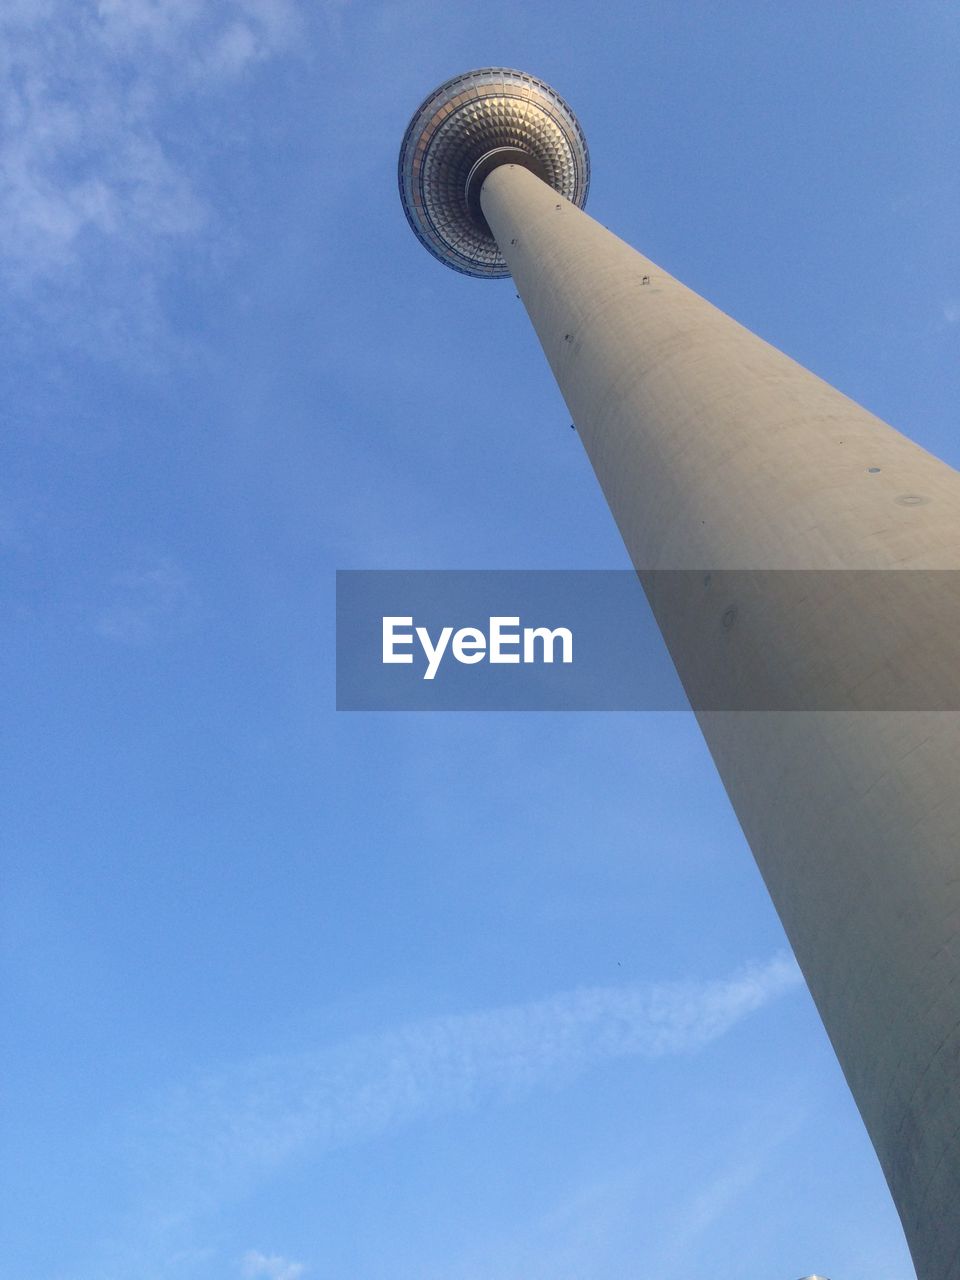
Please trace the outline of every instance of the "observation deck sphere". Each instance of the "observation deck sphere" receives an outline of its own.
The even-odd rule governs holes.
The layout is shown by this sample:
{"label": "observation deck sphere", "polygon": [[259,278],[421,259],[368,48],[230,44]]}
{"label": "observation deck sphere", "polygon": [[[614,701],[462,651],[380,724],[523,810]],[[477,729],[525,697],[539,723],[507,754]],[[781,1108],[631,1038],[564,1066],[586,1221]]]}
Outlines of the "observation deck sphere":
{"label": "observation deck sphere", "polygon": [[522,163],[581,209],[585,205],[589,184],[589,158],[584,135],[570,107],[550,86],[535,76],[505,68],[484,68],[453,77],[429,95],[414,114],[403,138],[398,167],[400,196],[410,227],[430,253],[448,266],[469,276],[503,278],[510,272],[479,208],[479,188],[485,175],[498,163]]}

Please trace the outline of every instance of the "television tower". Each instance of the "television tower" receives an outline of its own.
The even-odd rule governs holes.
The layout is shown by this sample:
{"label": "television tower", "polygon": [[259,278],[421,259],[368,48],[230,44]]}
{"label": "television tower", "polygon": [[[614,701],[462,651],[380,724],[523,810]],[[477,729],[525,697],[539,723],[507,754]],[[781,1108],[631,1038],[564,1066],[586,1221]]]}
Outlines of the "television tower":
{"label": "television tower", "polygon": [[[513,277],[688,692],[709,748],[806,979],[879,1158],[903,1224],[919,1280],[960,1280],[960,710],[889,708],[876,696],[918,652],[933,685],[956,677],[954,637],[937,625],[919,634],[909,610],[892,610],[851,646],[833,637],[849,614],[843,592],[867,598],[888,570],[924,571],[902,581],[930,582],[929,571],[960,569],[960,475],[735,322],[583,213],[590,169],[584,136],[570,108],[554,90],[532,75],[494,67],[454,77],[431,94],[413,116],[400,149],[399,182],[404,211],[417,237],[436,258],[468,276]],[[717,674],[760,650],[770,671],[805,672],[813,709],[706,710]],[[814,593],[748,591],[751,573],[816,570]],[[694,603],[671,584],[692,576],[702,585]]]}

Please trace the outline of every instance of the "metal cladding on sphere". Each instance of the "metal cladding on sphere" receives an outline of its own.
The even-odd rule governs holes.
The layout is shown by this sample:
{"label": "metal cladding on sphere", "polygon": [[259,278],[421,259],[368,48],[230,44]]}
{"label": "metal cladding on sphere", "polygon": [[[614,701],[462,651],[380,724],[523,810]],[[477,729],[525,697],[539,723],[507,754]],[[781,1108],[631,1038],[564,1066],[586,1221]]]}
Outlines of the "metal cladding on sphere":
{"label": "metal cladding on sphere", "polygon": [[486,68],[454,77],[432,93],[415,113],[405,133],[400,153],[398,177],[402,204],[409,223],[422,244],[440,261],[469,276],[496,278],[511,274],[480,209],[479,190],[486,175],[500,163],[522,164],[575,205],[584,207],[589,185],[589,160],[585,137],[570,107],[548,84],[529,74],[502,68]]}

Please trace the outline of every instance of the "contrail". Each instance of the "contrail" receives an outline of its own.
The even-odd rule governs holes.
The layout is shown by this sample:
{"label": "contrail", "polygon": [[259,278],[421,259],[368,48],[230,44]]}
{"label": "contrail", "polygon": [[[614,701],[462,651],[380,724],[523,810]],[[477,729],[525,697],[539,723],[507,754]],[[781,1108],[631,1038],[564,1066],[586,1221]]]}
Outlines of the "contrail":
{"label": "contrail", "polygon": [[138,1162],[156,1191],[158,1179],[190,1198],[197,1210],[300,1153],[317,1154],[369,1140],[419,1120],[504,1102],[537,1088],[569,1081],[599,1062],[628,1057],[651,1058],[694,1051],[723,1035],[742,1019],[802,983],[793,958],[779,955],[721,980],[579,988],[533,1002],[412,1022],[394,1030],[298,1054],[261,1057],[196,1080],[163,1096],[135,1134]]}

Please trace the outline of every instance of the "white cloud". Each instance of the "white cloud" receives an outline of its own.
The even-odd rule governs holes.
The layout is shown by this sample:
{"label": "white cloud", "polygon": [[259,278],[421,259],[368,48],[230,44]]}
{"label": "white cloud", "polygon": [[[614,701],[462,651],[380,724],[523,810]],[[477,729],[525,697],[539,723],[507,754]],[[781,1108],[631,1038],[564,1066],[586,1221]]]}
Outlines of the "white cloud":
{"label": "white cloud", "polygon": [[244,1256],[241,1266],[241,1274],[244,1280],[297,1280],[305,1274],[306,1269],[303,1264],[291,1261],[278,1255],[268,1256],[256,1251],[250,1251]]}
{"label": "white cloud", "polygon": [[537,1002],[410,1023],[396,1030],[305,1053],[255,1059],[197,1081],[167,1097],[134,1140],[137,1149],[152,1154],[154,1177],[192,1197],[192,1209],[203,1208],[303,1152],[318,1153],[372,1139],[415,1121],[514,1098],[538,1087],[554,1087],[605,1060],[693,1053],[721,1036],[750,1014],[797,986],[802,980],[792,958],[779,956],[724,980],[574,989]]}
{"label": "white cloud", "polygon": [[[84,1278],[117,1273],[115,1258],[124,1257],[123,1274],[149,1280],[167,1280],[171,1258],[205,1259],[200,1223],[292,1162],[319,1158],[327,1151],[373,1140],[412,1123],[426,1123],[451,1112],[508,1104],[538,1089],[555,1090],[605,1061],[695,1053],[803,982],[791,957],[779,955],[720,980],[582,988],[527,1003],[411,1022],[396,1029],[304,1052],[249,1059],[181,1085],[125,1121],[119,1140],[125,1154],[125,1177],[140,1193],[111,1235],[109,1268],[99,1264],[82,1272]],[[594,1257],[601,1195],[567,1224],[554,1220],[534,1229],[529,1251],[499,1259],[497,1267],[447,1266],[444,1276],[581,1274],[579,1270],[540,1266],[553,1257],[551,1239],[585,1259]],[[703,1188],[689,1209],[700,1230],[706,1230],[722,1207],[741,1194],[756,1170],[748,1158],[746,1170],[719,1169],[719,1185]],[[302,1263],[254,1250],[237,1260],[244,1280],[299,1280],[306,1272]],[[611,1226],[632,1214],[635,1197],[628,1186],[609,1208]]]}
{"label": "white cloud", "polygon": [[942,311],[943,317],[946,324],[951,325],[957,324],[960,320],[960,299],[950,299],[943,304]]}
{"label": "white cloud", "polygon": [[210,0],[98,0],[96,35],[104,46],[129,57],[147,57],[153,61],[176,60],[179,86],[194,87],[213,72],[229,77],[242,73],[249,64],[289,50],[300,31],[300,15],[294,0],[227,0],[226,4]]}
{"label": "white cloud", "polygon": [[217,111],[232,119],[230,98],[259,64],[302,48],[300,7],[290,0],[6,0],[0,15],[0,278],[11,300],[25,300],[23,324],[49,323],[63,339],[108,354],[136,346],[145,358],[162,326],[157,282],[165,279],[183,248],[216,254],[230,231],[222,226],[201,153],[220,144]]}

